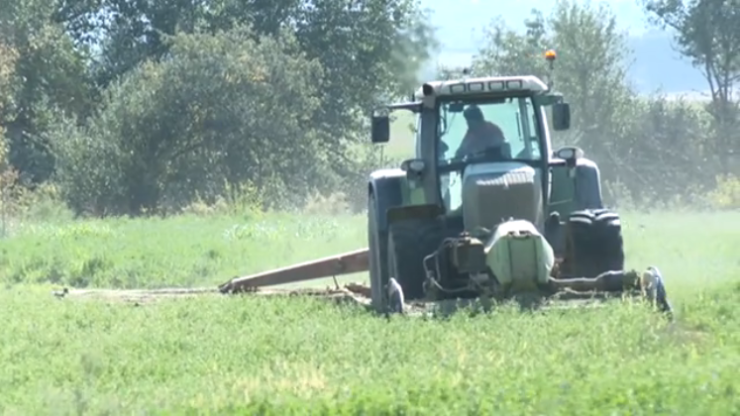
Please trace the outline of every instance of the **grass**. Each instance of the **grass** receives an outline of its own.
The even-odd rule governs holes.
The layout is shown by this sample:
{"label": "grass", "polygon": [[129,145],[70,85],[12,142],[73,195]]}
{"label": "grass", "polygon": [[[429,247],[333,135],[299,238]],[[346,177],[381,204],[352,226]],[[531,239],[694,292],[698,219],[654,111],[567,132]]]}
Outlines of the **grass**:
{"label": "grass", "polygon": [[363,247],[365,243],[365,226],[362,218],[303,217],[283,215],[274,215],[267,218],[249,216],[239,217],[206,217],[186,216],[168,219],[86,221],[75,223],[17,226],[12,238],[0,242],[0,281],[7,284],[28,283],[68,284],[75,287],[102,286],[118,288],[154,288],[166,286],[192,286],[215,285],[240,274],[253,273],[294,263]]}
{"label": "grass", "polygon": [[120,220],[40,224],[15,224],[9,237],[0,241],[0,278],[6,288],[0,292],[0,361],[0,413],[13,414],[237,413],[242,414],[564,414],[733,414],[740,404],[740,382],[735,374],[740,362],[740,319],[734,309],[740,298],[738,247],[740,243],[740,213],[623,215],[629,266],[641,268],[654,263],[664,273],[678,319],[670,324],[638,304],[612,305],[604,309],[522,314],[505,307],[490,315],[473,317],[460,313],[447,320],[376,319],[358,308],[334,306],[305,299],[268,299],[244,297],[209,297],[165,301],[141,307],[87,301],[57,300],[48,291],[62,284],[93,287],[143,287],[216,285],[237,274],[246,274],[363,246],[366,238],[363,217],[299,218],[282,215],[208,218],[184,217],[162,220]]}

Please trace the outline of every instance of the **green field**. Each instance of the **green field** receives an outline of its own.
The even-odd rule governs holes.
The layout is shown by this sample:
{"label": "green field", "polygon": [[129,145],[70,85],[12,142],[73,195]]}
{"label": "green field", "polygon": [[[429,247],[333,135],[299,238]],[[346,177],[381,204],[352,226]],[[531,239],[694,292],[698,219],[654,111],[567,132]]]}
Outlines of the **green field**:
{"label": "green field", "polygon": [[6,286],[0,293],[0,319],[3,323],[0,345],[0,411],[4,414],[138,414],[142,413],[339,414],[423,414],[446,415],[481,414],[573,415],[601,414],[734,414],[740,403],[740,319],[734,309],[740,300],[739,268],[740,213],[683,214],[623,214],[629,266],[642,268],[655,263],[663,272],[678,318],[671,324],[637,304],[612,305],[604,309],[521,313],[511,306],[473,318],[461,312],[448,320],[386,319],[373,317],[359,307],[337,306],[316,300],[218,296],[160,301],[142,306],[55,298],[50,292],[65,285],[107,287],[213,286],[239,274],[246,274],[364,246],[365,226],[363,217],[305,218],[275,215],[232,217],[201,217],[22,224],[13,222],[0,242],[0,278]]}

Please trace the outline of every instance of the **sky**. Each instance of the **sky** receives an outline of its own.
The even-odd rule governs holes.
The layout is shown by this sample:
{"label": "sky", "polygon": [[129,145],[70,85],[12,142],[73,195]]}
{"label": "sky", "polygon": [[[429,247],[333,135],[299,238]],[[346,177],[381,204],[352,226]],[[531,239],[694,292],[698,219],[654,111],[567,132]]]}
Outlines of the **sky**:
{"label": "sky", "polygon": [[[496,16],[501,16],[511,28],[524,30],[524,20],[528,18],[533,8],[539,9],[547,16],[555,5],[556,0],[420,0],[421,6],[431,10],[431,25],[437,28],[437,37],[441,44],[441,48],[423,71],[424,74],[433,73],[438,65],[451,66],[466,66],[470,64],[473,55],[482,45],[482,31]],[[683,94],[705,91],[707,85],[700,72],[674,50],[671,35],[650,25],[641,7],[640,0],[607,0],[606,3],[615,15],[618,27],[629,35],[628,46],[634,49],[633,54],[634,62],[628,71],[628,76],[641,92],[648,93],[660,88],[669,93]],[[597,7],[603,0],[570,0],[580,4],[590,3]]]}
{"label": "sky", "polygon": [[[500,16],[504,18],[512,28],[524,29],[523,22],[529,15],[532,8],[536,8],[543,11],[547,15],[556,3],[552,0],[420,0],[422,7],[433,10],[432,25],[437,27],[437,33],[442,45],[438,63],[447,65],[464,64],[471,59],[471,50],[477,49],[480,43],[482,29],[495,17]],[[608,2],[617,17],[619,26],[633,36],[640,36],[647,32],[649,28],[646,20],[637,0],[612,0]],[[454,37],[455,43],[444,41]],[[584,4],[586,0],[574,0],[578,3]],[[591,3],[598,4],[598,0]]]}

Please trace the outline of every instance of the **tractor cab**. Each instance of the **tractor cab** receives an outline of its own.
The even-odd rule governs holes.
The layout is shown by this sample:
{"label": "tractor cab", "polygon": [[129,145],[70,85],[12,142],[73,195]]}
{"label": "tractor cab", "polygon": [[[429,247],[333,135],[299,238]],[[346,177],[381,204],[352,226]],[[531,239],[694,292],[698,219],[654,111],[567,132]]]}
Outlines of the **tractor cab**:
{"label": "tractor cab", "polygon": [[[534,223],[540,229],[544,227],[546,217],[550,212],[548,204],[552,191],[550,166],[554,159],[546,109],[551,107],[554,130],[567,130],[570,124],[570,110],[560,94],[551,92],[548,85],[535,76],[470,78],[426,83],[415,93],[413,102],[390,106],[392,110],[402,109],[414,112],[416,118],[415,141],[415,158],[407,161],[400,168],[406,172],[409,190],[407,201],[411,204],[435,204],[448,216],[462,219],[465,229],[470,230],[479,227],[490,228],[502,220],[511,217],[520,217]],[[389,120],[387,114],[373,117],[373,142],[381,143],[389,140]],[[562,192],[556,192],[558,197],[562,197]],[[500,197],[508,201],[502,204]]]}
{"label": "tractor cab", "polygon": [[[548,94],[547,86],[536,77],[509,77],[469,79],[456,82],[467,87],[468,93],[441,95],[434,110],[437,121],[436,134],[432,137],[417,136],[419,158],[424,159],[425,146],[433,146],[441,204],[449,216],[463,217],[466,229],[481,227],[489,228],[507,217],[521,216],[540,227],[544,225],[545,208],[544,204],[550,191],[548,167],[551,146],[545,106],[559,106],[560,118],[555,119],[557,130],[568,129],[568,107],[558,95]],[[518,202],[509,204],[493,203],[500,195],[485,191],[481,181],[484,177],[495,181],[506,181],[509,186],[506,191],[510,198],[516,193]],[[435,89],[454,91],[454,87],[440,83]],[[484,206],[489,208],[484,212],[471,207]],[[418,115],[419,123],[423,117]],[[519,183],[526,177],[525,183]]]}
{"label": "tractor cab", "polygon": [[[563,284],[562,276],[594,277],[603,272],[621,270],[624,258],[618,214],[602,208],[599,170],[595,163],[585,158],[582,149],[568,146],[553,152],[550,130],[560,131],[570,129],[570,107],[552,87],[534,75],[470,77],[424,83],[409,102],[386,106],[387,111],[407,110],[414,113],[416,118],[415,157],[403,162],[400,168],[377,170],[370,175],[368,187],[368,227],[369,263],[373,304],[385,309],[393,291],[412,299],[439,299],[477,297],[484,293],[503,299],[524,292],[551,295],[573,282]],[[372,142],[383,143],[390,141],[390,120],[388,114],[374,114],[372,120]],[[594,288],[606,281],[600,278],[585,285]],[[546,56],[552,65],[555,55],[549,50]]]}
{"label": "tractor cab", "polygon": [[[223,293],[268,284],[272,285],[369,270],[372,307],[383,312],[405,312],[405,301],[437,304],[449,300],[519,300],[522,304],[603,298],[628,295],[646,297],[668,314],[671,310],[658,268],[651,267],[644,273],[624,270],[624,256],[619,214],[602,207],[598,167],[576,147],[566,147],[553,152],[546,109],[551,109],[552,130],[567,130],[570,125],[570,109],[560,95],[551,91],[551,86],[533,76],[507,76],[437,81],[424,84],[409,102],[386,106],[385,111],[408,110],[416,115],[416,155],[397,168],[376,170],[370,174],[367,186],[367,250],[359,250],[231,281],[221,287]],[[390,119],[387,113],[372,116],[372,142],[381,144],[390,141]],[[545,54],[551,65],[556,55],[550,50]]]}

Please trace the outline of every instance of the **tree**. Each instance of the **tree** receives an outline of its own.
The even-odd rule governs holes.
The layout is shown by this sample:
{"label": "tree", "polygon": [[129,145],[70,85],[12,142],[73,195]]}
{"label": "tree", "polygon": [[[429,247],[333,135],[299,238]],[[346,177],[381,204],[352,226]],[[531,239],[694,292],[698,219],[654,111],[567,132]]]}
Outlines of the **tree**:
{"label": "tree", "polygon": [[255,41],[250,30],[239,27],[216,34],[179,34],[171,38],[167,57],[158,62],[144,63],[110,86],[100,111],[85,128],[77,129],[69,125],[60,130],[54,141],[60,158],[58,177],[65,187],[70,205],[79,212],[92,212],[100,214],[137,214],[177,210],[200,197],[210,201],[243,184],[255,185],[259,193],[268,193],[277,189],[284,192],[279,197],[303,196],[308,188],[321,180],[326,167],[312,118],[320,103],[315,94],[321,85],[321,69],[318,63],[305,58],[294,36],[284,33],[275,38],[265,38]]}
{"label": "tree", "polygon": [[730,158],[737,153],[740,136],[737,132],[740,125],[739,97],[735,96],[737,84],[740,83],[740,19],[740,0],[691,0],[685,3],[673,0],[643,0],[643,5],[646,11],[652,18],[652,22],[664,28],[668,27],[674,30],[674,39],[680,52],[692,61],[693,65],[701,70],[708,83],[711,95],[711,104],[708,109],[714,120],[715,137],[713,150],[720,156],[720,162],[724,170],[730,169]]}
{"label": "tree", "polygon": [[[494,20],[488,30],[485,44],[474,60],[473,72],[480,74],[532,74],[554,82],[554,89],[563,93],[574,113],[571,132],[553,134],[554,145],[574,144],[583,148],[588,156],[599,164],[607,199],[612,202],[631,200],[636,203],[655,206],[657,202],[678,196],[689,198],[695,191],[694,185],[705,184],[712,173],[710,169],[696,169],[707,164],[706,136],[703,131],[707,122],[694,105],[684,101],[673,102],[662,96],[640,97],[630,87],[625,73],[631,57],[624,34],[617,29],[615,16],[605,4],[597,6],[583,5],[570,1],[559,1],[548,17],[535,9],[525,23],[525,32],[517,32],[507,27],[501,19]],[[544,58],[544,51],[554,48],[558,56],[551,74]]]}
{"label": "tree", "polygon": [[162,40],[177,33],[215,33],[245,24],[250,25],[255,41],[288,30],[294,34],[308,58],[318,60],[323,69],[322,87],[317,93],[322,104],[313,116],[316,127],[325,138],[319,142],[324,152],[331,153],[332,165],[338,173],[356,170],[355,162],[349,158],[351,148],[360,140],[369,112],[384,99],[408,92],[416,82],[416,75],[435,45],[432,28],[426,23],[426,15],[415,0],[365,0],[350,2],[343,0],[316,0],[312,1],[286,0],[214,0],[206,2],[194,2],[179,0],[151,2],[142,0],[71,0],[64,3],[56,17],[57,21],[64,23],[79,45],[93,46],[101,50],[94,60],[99,87],[104,87],[146,60],[157,61],[168,55],[170,44]]}
{"label": "tree", "polygon": [[99,74],[99,86],[106,86],[109,82],[147,59],[158,59],[167,54],[169,45],[162,39],[180,32],[191,33],[203,31],[213,33],[246,24],[252,27],[253,36],[272,36],[283,30],[292,30],[311,59],[318,58],[326,71],[326,94],[333,97],[327,104],[340,100],[337,107],[327,112],[345,115],[347,109],[357,110],[357,106],[370,107],[376,96],[390,91],[394,93],[401,87],[407,88],[416,81],[415,74],[429,57],[430,49],[436,46],[432,29],[426,22],[428,17],[415,0],[362,0],[349,3],[343,0],[318,0],[307,2],[296,0],[214,0],[206,2],[175,0],[158,2],[117,0],[73,0],[63,2],[55,16],[56,21],[64,24],[79,45],[101,49],[96,61]]}
{"label": "tree", "polygon": [[54,3],[32,0],[0,0],[0,38],[5,39],[9,47],[16,51],[17,58],[13,62],[13,76],[7,91],[12,97],[13,106],[2,120],[9,140],[9,160],[26,177],[37,183],[48,179],[54,169],[54,159],[49,150],[49,145],[43,134],[53,128],[56,113],[78,116],[84,116],[90,112],[95,92],[86,76],[85,57],[76,50],[61,26],[52,23],[50,19],[54,9]]}
{"label": "tree", "polygon": [[2,122],[6,114],[6,110],[10,101],[11,94],[5,94],[9,89],[17,56],[16,51],[0,42],[0,95],[0,127],[0,237],[4,237],[6,216],[8,209],[8,199],[9,189],[15,182],[15,175],[8,165],[8,147],[6,141]]}
{"label": "tree", "polygon": [[324,70],[324,83],[319,93],[323,104],[316,118],[317,125],[327,138],[323,143],[342,171],[353,164],[346,156],[351,145],[359,141],[368,115],[386,97],[398,96],[411,90],[416,80],[415,74],[429,56],[429,50],[434,44],[431,30],[425,22],[425,16],[413,0],[364,0],[350,3],[342,0],[323,0],[306,3],[298,13],[295,25],[295,32],[309,58],[317,58]]}
{"label": "tree", "polygon": [[484,44],[473,59],[473,72],[482,75],[513,75],[530,74],[545,78],[548,74],[543,55],[546,50],[552,47],[548,32],[547,23],[541,11],[532,9],[530,18],[525,20],[526,33],[520,33],[508,27],[504,19],[500,17],[495,17],[484,31]]}
{"label": "tree", "polygon": [[[614,171],[618,163],[613,145],[625,136],[631,92],[626,84],[625,67],[628,52],[623,34],[616,30],[616,19],[607,6],[591,7],[568,1],[559,1],[550,16],[546,18],[540,11],[532,10],[532,17],[525,22],[526,33],[519,33],[509,28],[499,19],[494,21],[486,33],[486,43],[474,60],[474,72],[507,75],[533,74],[547,80],[552,77],[555,89],[564,93],[573,110],[573,130],[577,133],[557,138],[558,143],[567,142],[580,145],[590,152],[600,157],[605,171]],[[552,74],[548,69],[543,52],[552,47],[559,53]]]}
{"label": "tree", "polygon": [[92,70],[98,86],[103,88],[148,59],[157,60],[166,55],[170,45],[164,39],[179,32],[190,33],[208,27],[208,6],[210,2],[194,2],[186,0],[149,1],[143,0],[71,0],[62,2],[53,17],[55,22],[63,25],[70,34],[79,48],[86,50],[97,50],[90,57]]}
{"label": "tree", "polygon": [[0,175],[4,172],[7,167],[7,157],[8,149],[4,133],[3,124],[3,120],[6,115],[5,112],[12,97],[11,94],[5,94],[10,88],[11,81],[15,64],[17,58],[17,54],[15,50],[1,43],[0,44],[0,92],[3,92],[0,96]]}

